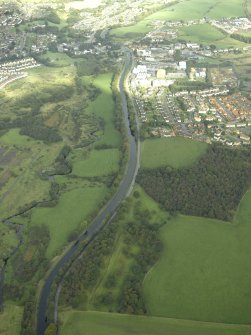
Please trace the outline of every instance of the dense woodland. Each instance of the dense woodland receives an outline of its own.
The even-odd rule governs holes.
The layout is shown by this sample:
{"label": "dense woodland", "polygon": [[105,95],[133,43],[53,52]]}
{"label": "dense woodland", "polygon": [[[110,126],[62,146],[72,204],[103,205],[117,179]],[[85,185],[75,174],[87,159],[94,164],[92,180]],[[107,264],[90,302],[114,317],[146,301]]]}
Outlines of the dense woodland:
{"label": "dense woodland", "polygon": [[[125,221],[124,220],[128,213],[126,206],[122,207],[113,224],[105,228],[101,234],[91,244],[87,249],[84,257],[77,260],[72,267],[64,282],[61,298],[61,303],[77,308],[88,308],[88,301],[90,292],[99,285],[103,275],[106,271],[107,262],[116,247],[116,243],[122,239],[124,246],[123,253],[126,258],[130,259],[132,264],[129,270],[122,280],[122,285],[118,283],[121,279],[116,271],[109,274],[104,284],[105,289],[103,294],[96,297],[95,302],[97,309],[106,307],[111,310],[121,313],[134,314],[146,314],[147,312],[143,295],[143,280],[145,275],[158,259],[162,248],[162,245],[159,239],[158,232],[160,225],[151,223],[151,213],[146,210],[141,209],[140,201],[134,210],[133,220]],[[114,293],[119,286],[119,294]],[[132,250],[138,250],[134,253]]]}
{"label": "dense woodland", "polygon": [[243,195],[250,185],[251,179],[251,149],[234,150],[218,145],[211,145],[204,157],[203,155],[195,165],[181,169],[174,169],[167,166],[154,169],[144,169],[140,170],[137,180],[147,193],[172,213],[177,213],[214,218],[225,220],[231,220],[236,209]]}

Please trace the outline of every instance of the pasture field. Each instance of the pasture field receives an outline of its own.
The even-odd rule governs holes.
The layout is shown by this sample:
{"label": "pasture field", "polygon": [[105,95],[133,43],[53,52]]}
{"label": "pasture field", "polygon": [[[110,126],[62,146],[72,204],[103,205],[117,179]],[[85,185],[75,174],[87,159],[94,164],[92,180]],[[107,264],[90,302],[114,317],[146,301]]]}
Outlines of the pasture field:
{"label": "pasture field", "polygon": [[18,335],[20,334],[21,326],[21,322],[23,313],[23,309],[22,307],[6,303],[5,305],[4,312],[0,313],[0,335]]}
{"label": "pasture field", "polygon": [[179,137],[173,138],[148,139],[141,143],[141,164],[142,168],[154,168],[167,165],[171,166],[175,168],[179,168],[193,164],[206,150],[208,145],[205,143]]}
{"label": "pasture field", "polygon": [[199,25],[194,25],[186,27],[183,27],[179,29],[179,37],[184,40],[199,43],[210,44],[217,40],[222,40],[225,36],[224,34],[209,24],[197,24]]}
{"label": "pasture field", "polygon": [[213,41],[212,45],[213,44],[218,48],[242,48],[247,46],[247,44],[238,40],[232,38],[228,36],[227,35],[224,39],[218,40]]}
{"label": "pasture field", "polygon": [[184,27],[178,29],[179,33],[179,38],[191,42],[210,45],[211,44],[215,45],[218,48],[241,48],[247,46],[247,44],[238,40],[232,38],[228,36],[209,24],[200,24]]}
{"label": "pasture field", "polygon": [[92,150],[87,158],[83,157],[83,153],[84,152],[80,151],[76,158],[73,159],[73,169],[72,174],[82,177],[88,177],[103,176],[113,174],[117,172],[119,167],[119,149],[106,149],[104,150]]}
{"label": "pasture field", "polygon": [[73,189],[65,193],[61,196],[57,205],[51,208],[37,208],[32,210],[31,221],[31,225],[45,225],[49,228],[50,236],[50,243],[47,252],[47,257],[50,258],[65,245],[70,233],[77,230],[82,230],[86,227],[88,218],[98,207],[98,206],[102,201],[106,193],[106,189],[104,185],[99,186],[89,185],[82,185],[79,182],[79,188],[75,185]]}
{"label": "pasture field", "polygon": [[214,6],[212,6],[207,14],[210,18],[216,19],[220,19],[224,17],[236,17],[245,16],[245,15],[242,4],[244,2],[241,0],[232,0],[228,1],[220,0],[222,1],[217,1]]}
{"label": "pasture field", "polygon": [[242,0],[231,0],[227,2],[223,0],[218,1],[216,0],[189,0],[187,1],[181,1],[177,4],[173,6],[168,9],[166,15],[166,19],[173,20],[183,20],[198,19],[202,18],[206,16],[213,19],[219,19],[225,17],[240,16],[245,14],[242,7]]}
{"label": "pasture field", "polygon": [[249,324],[251,320],[251,292],[250,288],[251,274],[251,267],[250,263],[251,251],[250,239],[251,235],[251,227],[250,223],[251,211],[250,207],[251,197],[251,190],[249,190],[241,201],[233,223],[227,223],[215,220],[195,217],[179,216],[175,218],[161,230],[161,236],[165,247],[161,259],[148,273],[144,282],[144,288],[147,305],[150,314],[157,316],[215,322]]}
{"label": "pasture field", "polygon": [[20,135],[19,133],[19,129],[17,129],[13,128],[6,133],[0,137],[1,141],[1,143],[6,145],[25,146],[33,146],[40,143],[39,141],[35,141],[30,138],[30,137],[24,135]]}
{"label": "pasture field", "polygon": [[246,335],[250,333],[250,326],[217,324],[197,322],[154,317],[136,316],[111,313],[95,312],[84,312],[73,310],[69,310],[61,313],[61,320],[63,323],[61,333],[63,335],[70,335],[74,333],[74,335],[129,335],[133,334],[142,335],[198,335]]}
{"label": "pasture field", "polygon": [[94,79],[93,84],[102,91],[100,95],[92,102],[88,106],[87,110],[89,114],[93,114],[98,117],[104,119],[104,124],[102,138],[95,143],[98,145],[109,145],[113,147],[118,147],[120,143],[120,137],[118,131],[115,129],[113,121],[114,121],[115,105],[112,96],[111,84],[112,78],[112,73],[108,73],[99,75]]}
{"label": "pasture field", "polygon": [[184,0],[177,3],[148,16],[141,20],[137,23],[133,25],[125,27],[121,27],[111,30],[111,34],[117,38],[127,39],[140,37],[144,34],[148,33],[151,29],[151,23],[156,20],[183,20],[200,19],[206,16],[213,19],[219,19],[225,17],[239,16],[243,16],[244,14],[241,0],[231,0],[227,2],[223,0],[218,1],[216,0],[190,0],[184,1]]}

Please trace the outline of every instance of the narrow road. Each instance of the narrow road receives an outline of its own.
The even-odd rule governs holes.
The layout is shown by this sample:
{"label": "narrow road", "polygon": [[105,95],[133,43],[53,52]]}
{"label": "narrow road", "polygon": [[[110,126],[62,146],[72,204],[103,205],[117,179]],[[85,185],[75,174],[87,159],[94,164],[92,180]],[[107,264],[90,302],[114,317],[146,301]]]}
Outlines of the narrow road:
{"label": "narrow road", "polygon": [[[130,70],[132,62],[132,57],[131,52],[127,49],[125,52],[126,57],[124,69],[120,79],[119,86],[122,102],[122,107],[127,134],[128,139],[129,151],[128,164],[123,178],[116,193],[113,197],[97,216],[89,227],[87,233],[83,232],[79,237],[78,242],[87,238],[90,239],[100,231],[105,220],[113,215],[118,207],[129,193],[134,183],[139,164],[139,156],[137,150],[137,144],[134,137],[132,135],[130,129],[128,114],[127,101],[126,94],[124,88],[124,82],[128,71]],[[75,243],[69,250],[58,262],[51,271],[45,282],[40,295],[38,303],[37,316],[37,328],[36,335],[43,335],[47,326],[47,308],[49,295],[52,285],[60,270],[66,265],[68,261],[74,260],[79,250],[79,243]]]}

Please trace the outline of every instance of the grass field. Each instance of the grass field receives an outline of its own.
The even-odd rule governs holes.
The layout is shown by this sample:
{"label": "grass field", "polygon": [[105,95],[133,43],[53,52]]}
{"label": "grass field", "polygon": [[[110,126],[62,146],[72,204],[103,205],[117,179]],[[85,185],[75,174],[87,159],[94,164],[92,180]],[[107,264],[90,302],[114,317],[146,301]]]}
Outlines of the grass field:
{"label": "grass field", "polygon": [[154,168],[167,165],[177,168],[193,164],[207,149],[207,144],[183,138],[176,137],[167,139],[163,138],[157,139],[148,139],[144,141],[141,145],[141,166],[144,168]]}
{"label": "grass field", "polygon": [[167,15],[168,19],[175,20],[180,20],[197,19],[202,18],[206,16],[213,19],[218,19],[224,17],[240,16],[244,14],[242,6],[242,0],[231,0],[227,2],[223,0],[189,0],[187,1],[180,1],[177,5],[170,7],[169,12]]}
{"label": "grass field", "polygon": [[78,229],[84,229],[87,223],[86,220],[89,215],[96,209],[103,199],[107,189],[103,186],[85,186],[87,187],[76,188],[62,195],[57,206],[52,208],[37,208],[32,211],[31,223],[34,225],[45,225],[49,228],[51,240],[47,252],[48,258],[51,258],[57,250],[58,251],[65,244],[70,233]]}
{"label": "grass field", "polygon": [[120,137],[118,131],[115,129],[113,121],[114,119],[115,108],[112,96],[111,84],[112,78],[112,73],[103,74],[98,76],[94,79],[93,84],[101,90],[101,94],[97,98],[97,99],[89,104],[88,109],[88,113],[96,115],[104,120],[104,126],[103,135],[97,144],[103,144],[110,145],[116,147],[120,144]]}
{"label": "grass field", "polygon": [[23,311],[23,308],[19,306],[12,305],[7,303],[5,306],[4,312],[0,314],[0,335],[19,335],[20,333],[21,327],[21,323]]}
{"label": "grass field", "polygon": [[251,252],[250,238],[251,234],[251,226],[250,222],[251,212],[251,189],[241,201],[238,212],[233,223],[226,223],[214,220],[193,217],[179,216],[161,230],[161,234],[165,247],[161,259],[145,278],[144,286],[147,305],[151,315],[216,322],[237,323],[251,323],[251,291],[250,287],[251,277],[251,266],[250,262]]}
{"label": "grass field", "polygon": [[[227,2],[223,0],[186,0],[161,10],[153,14],[146,17],[142,20],[135,24],[127,27],[122,27],[111,30],[111,34],[119,38],[129,38],[127,39],[138,37],[149,32],[151,29],[150,25],[153,21],[158,20],[183,20],[198,19],[202,18],[206,16],[215,19],[219,19],[225,17],[240,16],[244,15],[242,4],[242,0],[231,0]],[[204,38],[208,38],[205,35]]]}
{"label": "grass field", "polygon": [[237,48],[241,48],[246,46],[244,42],[239,41],[228,36],[209,24],[201,24],[197,25],[194,25],[186,27],[179,28],[179,38],[183,39],[187,41],[210,45],[211,44],[215,45],[218,48],[230,48],[232,47]]}
{"label": "grass field", "polygon": [[209,44],[213,43],[214,41],[223,39],[225,36],[224,34],[209,24],[201,24],[197,25],[194,25],[186,27],[183,27],[179,29],[179,37],[183,39],[188,41],[200,43]]}
{"label": "grass field", "polygon": [[119,165],[119,149],[106,149],[104,150],[95,150],[91,151],[89,157],[86,158],[82,158],[82,152],[80,152],[77,158],[73,160],[73,171],[72,173],[78,176],[83,177],[87,177],[102,176],[112,174],[117,172]]}
{"label": "grass field", "polygon": [[154,317],[134,316],[110,313],[92,312],[82,312],[71,310],[61,314],[61,320],[64,322],[62,328],[61,335],[68,335],[133,335],[131,334],[140,335],[203,335],[245,335],[250,334],[250,327],[248,326],[229,325],[219,324],[212,324],[188,321]]}
{"label": "grass field", "polygon": [[9,145],[21,145],[19,146],[28,145],[33,145],[37,143],[40,143],[40,141],[35,141],[28,137],[29,136],[21,135],[19,133],[19,129],[12,129],[10,130],[2,136],[0,137],[1,143]]}
{"label": "grass field", "polygon": [[212,44],[213,44],[218,48],[242,48],[247,46],[247,44],[243,42],[236,40],[228,36],[223,39],[219,40],[215,40]]}

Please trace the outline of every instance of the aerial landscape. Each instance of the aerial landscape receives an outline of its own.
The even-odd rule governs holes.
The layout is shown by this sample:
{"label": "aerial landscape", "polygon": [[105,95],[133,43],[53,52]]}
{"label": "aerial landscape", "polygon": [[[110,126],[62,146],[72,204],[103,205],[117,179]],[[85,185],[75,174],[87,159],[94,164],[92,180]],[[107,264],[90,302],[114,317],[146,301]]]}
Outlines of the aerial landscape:
{"label": "aerial landscape", "polygon": [[50,0],[0,0],[0,335],[251,335],[251,0]]}

